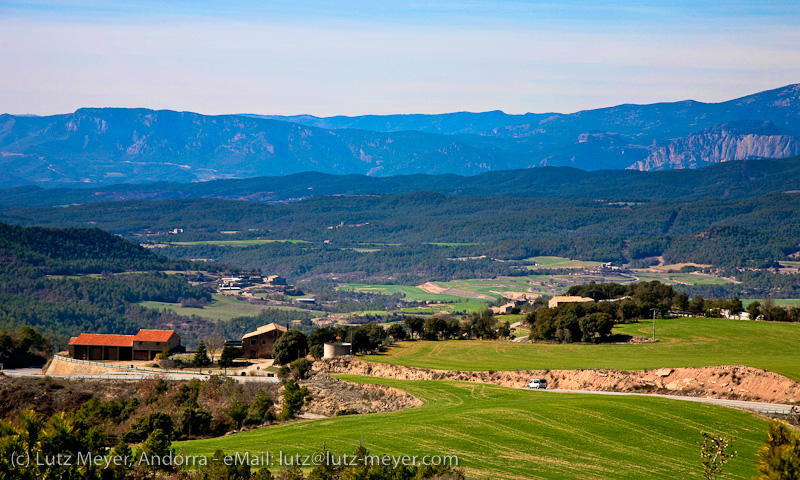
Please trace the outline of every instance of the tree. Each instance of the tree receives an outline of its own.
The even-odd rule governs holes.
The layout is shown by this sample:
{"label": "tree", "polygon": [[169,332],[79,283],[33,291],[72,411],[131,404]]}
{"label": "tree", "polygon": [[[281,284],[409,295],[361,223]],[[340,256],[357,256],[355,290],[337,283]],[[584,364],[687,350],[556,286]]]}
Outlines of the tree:
{"label": "tree", "polygon": [[195,367],[201,367],[206,366],[211,364],[211,361],[208,355],[205,343],[201,341],[198,346],[194,356],[192,360],[192,365]]}
{"label": "tree", "polygon": [[145,455],[147,459],[147,468],[152,470],[173,471],[173,464],[163,460],[168,460],[172,452],[171,443],[166,433],[160,429],[156,429],[150,434],[142,445],[142,455]]}
{"label": "tree", "polygon": [[147,438],[149,433],[159,430],[168,436],[172,435],[174,427],[172,419],[169,415],[163,412],[155,412],[145,416],[137,417],[130,426],[128,431],[123,434],[123,438],[126,442],[133,443],[139,442]]}
{"label": "tree", "polygon": [[757,470],[758,474],[754,480],[791,480],[800,478],[800,435],[784,422],[772,421],[769,426],[766,441],[758,451]]}
{"label": "tree", "polygon": [[742,303],[738,296],[734,296],[731,300],[728,306],[729,311],[732,316],[737,316],[743,312],[744,312],[744,308]]}
{"label": "tree", "polygon": [[110,457],[122,460],[119,462],[113,462],[110,464],[110,468],[114,473],[113,477],[119,480],[126,480],[132,478],[133,475],[128,463],[132,463],[134,459],[132,450],[130,445],[121,440],[114,446]]}
{"label": "tree", "polygon": [[233,366],[235,357],[236,358],[236,348],[229,346],[225,346],[222,351],[218,363],[219,367],[224,368],[225,372],[225,375],[227,375],[227,368]]}
{"label": "tree", "polygon": [[387,334],[392,337],[396,341],[403,341],[407,336],[407,331],[400,323],[395,323],[388,327]]}
{"label": "tree", "polygon": [[216,449],[212,455],[207,467],[203,469],[205,476],[208,480],[250,480],[252,476],[250,466],[245,462],[225,462],[225,455],[220,449]]}
{"label": "tree", "polygon": [[498,326],[497,333],[500,338],[507,338],[511,336],[511,331],[510,324],[508,321],[504,321]]}
{"label": "tree", "polygon": [[580,318],[579,322],[579,326],[582,333],[582,341],[584,342],[599,341],[610,334],[613,328],[614,322],[612,317],[605,313],[601,313],[597,312]]}
{"label": "tree", "polygon": [[317,360],[321,359],[324,355],[324,345],[320,344],[315,344],[309,348],[309,354],[316,360]]}
{"label": "tree", "polygon": [[350,331],[347,338],[351,345],[352,353],[355,354],[364,353],[370,350],[371,343],[370,341],[369,334],[363,329],[359,328],[355,328]]}
{"label": "tree", "polygon": [[705,300],[703,296],[697,295],[692,300],[689,305],[688,311],[695,315],[704,315],[706,310],[706,304]]}
{"label": "tree", "polygon": [[216,351],[223,347],[225,342],[224,338],[215,330],[215,331],[210,334],[204,338],[204,342],[208,349],[211,357],[211,362],[209,363],[214,363]]}
{"label": "tree", "polygon": [[271,410],[274,404],[273,400],[264,389],[259,389],[255,399],[250,407],[249,416],[250,420],[247,421],[251,423],[261,424],[267,422],[272,422],[274,419],[274,414]]}
{"label": "tree", "polygon": [[408,328],[411,334],[411,337],[414,338],[415,333],[418,339],[420,335],[421,335],[424,327],[425,319],[421,317],[407,317],[404,321],[404,323]]}
{"label": "tree", "polygon": [[237,429],[241,428],[244,421],[248,415],[249,406],[237,399],[230,405],[228,410],[228,414],[235,425]]}
{"label": "tree", "polygon": [[623,322],[627,322],[638,318],[639,314],[639,309],[633,300],[629,299],[625,299],[620,302],[620,309],[619,307],[620,316]]}
{"label": "tree", "polygon": [[684,312],[688,310],[689,304],[689,298],[688,294],[684,293],[679,293],[674,297],[673,304],[676,309],[680,312]]}
{"label": "tree", "polygon": [[443,332],[447,331],[448,326],[447,322],[443,319],[439,317],[434,316],[429,318],[424,321],[423,334],[424,338],[430,340],[436,340],[440,338]]}
{"label": "tree", "polygon": [[479,339],[497,339],[498,333],[494,327],[497,322],[491,310],[486,310],[478,314],[474,314],[466,321],[470,324],[469,335]]}
{"label": "tree", "polygon": [[269,469],[265,467],[263,467],[253,475],[252,480],[274,480],[275,478]]}
{"label": "tree", "polygon": [[298,330],[288,330],[282,334],[274,344],[273,349],[273,356],[277,364],[285,364],[305,356],[308,349],[307,336]]}
{"label": "tree", "polygon": [[194,402],[194,405],[187,405],[179,409],[176,424],[176,429],[183,435],[190,439],[193,435],[206,434],[210,431],[210,426],[212,419],[211,413],[202,409]]}
{"label": "tree", "polygon": [[709,434],[705,432],[702,434],[704,438],[702,442],[697,442],[700,447],[701,462],[704,468],[704,478],[711,480],[716,479],[721,473],[725,464],[732,458],[736,456],[738,452],[734,451],[729,453],[728,451],[733,441],[723,436]]}
{"label": "tree", "polygon": [[293,361],[289,364],[289,374],[293,378],[297,380],[302,380],[307,379],[312,368],[313,362],[306,359],[306,358],[303,358]]}
{"label": "tree", "polygon": [[295,418],[297,414],[302,408],[309,393],[308,389],[305,387],[300,387],[294,379],[289,379],[285,384],[282,393],[284,401],[282,409],[278,417],[281,420],[289,420]]}
{"label": "tree", "polygon": [[323,326],[316,329],[308,335],[307,340],[308,346],[312,348],[317,345],[323,346],[326,343],[335,342],[337,339],[337,330],[329,326]]}
{"label": "tree", "polygon": [[757,301],[753,301],[747,308],[748,315],[750,320],[757,320],[761,313],[761,304]]}

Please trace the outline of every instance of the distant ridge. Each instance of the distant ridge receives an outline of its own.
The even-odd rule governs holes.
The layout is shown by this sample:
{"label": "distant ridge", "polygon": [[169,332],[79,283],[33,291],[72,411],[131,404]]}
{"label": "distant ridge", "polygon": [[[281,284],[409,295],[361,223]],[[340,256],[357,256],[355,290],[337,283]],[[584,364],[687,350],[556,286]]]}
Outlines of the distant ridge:
{"label": "distant ridge", "polygon": [[792,85],[725,102],[712,104],[690,101],[644,105],[624,105],[569,114],[538,114],[510,115],[500,112],[340,117],[232,115],[208,116],[196,113],[161,110],[108,108],[83,108],[69,114],[41,117],[0,114],[0,188],[31,184],[48,187],[109,185],[123,183],[145,183],[162,180],[185,182],[282,175],[311,171],[338,175],[355,174],[378,176],[421,174],[473,175],[484,172],[546,166],[566,166],[589,170],[622,169],[656,170],[697,167],[734,160],[761,158],[782,158],[800,152],[800,85]]}
{"label": "distant ridge", "polygon": [[64,188],[46,189],[36,186],[22,186],[0,191],[0,205],[50,206],[125,200],[159,200],[201,198],[216,198],[278,203],[292,202],[318,196],[382,194],[393,194],[427,191],[450,195],[482,195],[551,198],[680,199],[714,197],[741,198],[800,189],[800,156],[786,159],[728,162],[699,169],[644,172],[629,170],[606,170],[589,172],[568,167],[550,167],[492,172],[471,176],[445,175],[404,175],[384,177],[370,177],[362,175],[337,175],[309,172],[276,177],[263,177],[190,183],[158,182],[147,184],[124,184],[92,188]]}

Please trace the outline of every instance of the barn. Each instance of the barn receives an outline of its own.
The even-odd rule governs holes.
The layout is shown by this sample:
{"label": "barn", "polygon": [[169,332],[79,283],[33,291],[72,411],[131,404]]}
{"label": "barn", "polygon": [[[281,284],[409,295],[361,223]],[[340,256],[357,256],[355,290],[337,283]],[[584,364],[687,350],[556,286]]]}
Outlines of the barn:
{"label": "barn", "polygon": [[82,333],[77,337],[71,337],[69,344],[69,353],[72,358],[84,360],[151,360],[166,347],[173,351],[179,350],[181,343],[180,336],[173,330],[156,330],[142,329],[135,335],[95,334]]}

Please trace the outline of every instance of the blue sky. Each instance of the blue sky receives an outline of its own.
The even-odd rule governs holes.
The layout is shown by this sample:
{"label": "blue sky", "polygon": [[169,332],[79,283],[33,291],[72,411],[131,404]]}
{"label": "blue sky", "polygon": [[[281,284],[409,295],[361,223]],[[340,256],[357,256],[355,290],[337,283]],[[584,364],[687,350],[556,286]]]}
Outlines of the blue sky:
{"label": "blue sky", "polygon": [[555,2],[497,1],[426,2],[422,1],[230,1],[226,2],[196,1],[50,1],[0,2],[0,112],[43,114],[66,113],[85,106],[145,107],[195,111],[208,114],[236,113],[342,115],[502,110],[511,113],[538,112],[569,112],[624,103],[647,103],[682,100],[721,101],[800,81],[800,1],[742,2],[567,1]]}

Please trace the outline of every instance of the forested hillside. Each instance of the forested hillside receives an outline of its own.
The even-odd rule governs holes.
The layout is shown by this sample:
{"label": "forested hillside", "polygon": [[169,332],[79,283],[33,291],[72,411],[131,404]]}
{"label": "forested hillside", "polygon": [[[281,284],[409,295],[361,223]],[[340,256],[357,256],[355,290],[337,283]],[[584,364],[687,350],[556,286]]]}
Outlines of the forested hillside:
{"label": "forested hillside", "polygon": [[708,197],[741,198],[791,190],[800,190],[800,157],[776,160],[745,160],[718,164],[695,170],[676,170],[653,172],[642,172],[631,170],[610,170],[590,172],[569,167],[549,167],[489,172],[472,176],[422,174],[373,177],[362,175],[334,175],[312,172],[275,177],[263,177],[188,183],[164,182],[112,185],[94,188],[44,188],[33,186],[18,187],[0,191],[0,205],[55,206],[83,203],[134,200],[160,200],[202,198],[221,198],[276,203],[286,203],[320,196],[411,193],[417,191],[431,191],[449,195],[510,196],[544,198],[636,199],[640,200],[701,198]]}
{"label": "forested hillside", "polygon": [[750,269],[774,268],[776,261],[791,259],[800,249],[800,194],[782,193],[739,199],[708,198],[695,200],[615,201],[449,196],[426,191],[408,194],[322,197],[283,205],[209,199],[99,203],[62,208],[27,208],[8,210],[2,218],[21,223],[65,227],[91,224],[153,246],[157,251],[175,258],[207,259],[280,274],[294,281],[327,274],[354,280],[377,280],[403,283],[528,273],[529,257],[547,255],[639,266],[655,263],[695,263],[730,269],[728,277],[750,275],[751,283],[740,288],[778,289],[785,295],[796,296],[796,276],[763,272],[759,279],[748,273]]}
{"label": "forested hillside", "polygon": [[191,262],[172,260],[149,251],[136,244],[98,229],[77,228],[61,230],[32,227],[28,229],[0,223],[0,329],[16,330],[24,326],[34,327],[63,348],[70,336],[83,332],[133,334],[139,329],[172,324],[185,331],[191,321],[140,307],[135,303],[147,300],[174,302],[190,298],[202,303],[211,299],[210,293],[189,283],[184,278],[164,274],[163,270],[174,269],[185,270],[192,266]]}

